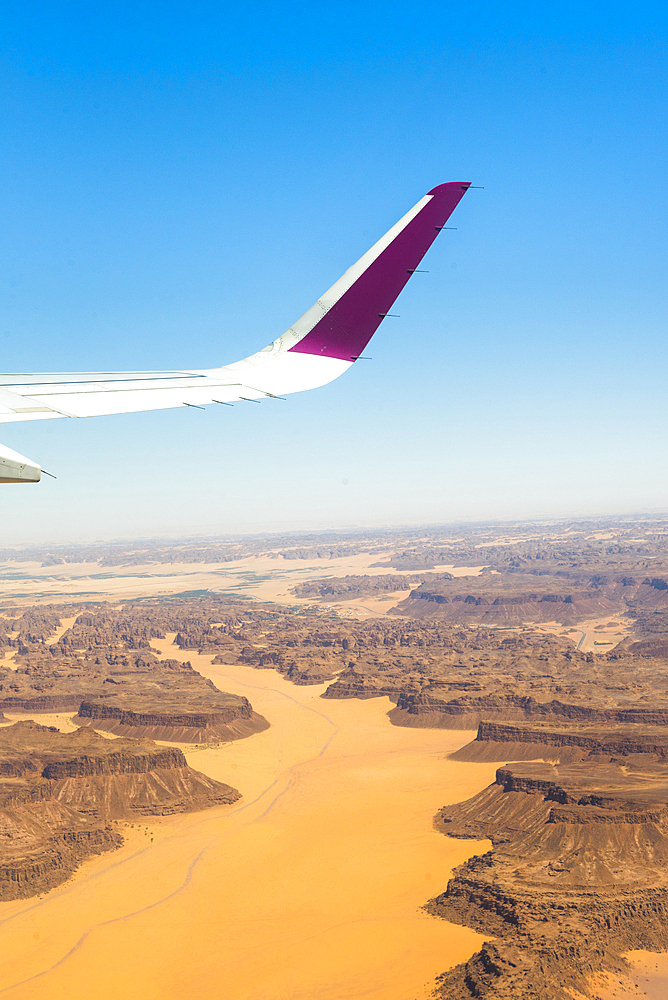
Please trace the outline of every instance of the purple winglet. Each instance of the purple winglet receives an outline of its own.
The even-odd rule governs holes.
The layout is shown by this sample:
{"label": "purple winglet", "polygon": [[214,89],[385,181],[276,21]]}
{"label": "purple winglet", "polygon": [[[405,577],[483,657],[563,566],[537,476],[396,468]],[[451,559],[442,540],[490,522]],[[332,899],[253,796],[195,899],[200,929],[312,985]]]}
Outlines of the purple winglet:
{"label": "purple winglet", "polygon": [[450,182],[435,187],[427,193],[432,197],[428,202],[316,324],[290,351],[323,356],[349,361],[354,360],[360,355],[405,285],[470,185],[470,182]]}

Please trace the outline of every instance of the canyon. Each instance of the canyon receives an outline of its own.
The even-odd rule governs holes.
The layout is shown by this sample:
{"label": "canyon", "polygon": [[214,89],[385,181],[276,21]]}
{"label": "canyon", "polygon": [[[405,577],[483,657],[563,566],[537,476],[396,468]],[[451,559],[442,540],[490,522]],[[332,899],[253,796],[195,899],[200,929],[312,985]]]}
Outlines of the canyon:
{"label": "canyon", "polygon": [[[64,994],[68,977],[80,985],[119,948],[134,956],[133,972],[114,971],[101,994],[138,989],[155,1000],[194,988],[207,997],[223,972],[229,997],[344,996],[367,982],[367,995],[390,1000],[414,997],[563,1000],[601,995],[633,996],[633,955],[667,949],[668,753],[668,523],[639,521],[451,530],[450,534],[354,536],[244,545],[159,546],[45,555],[21,594],[0,608],[0,891],[10,954],[0,981],[16,997]],[[54,566],[74,586],[82,557],[105,564],[109,594],[82,602],[50,592],[30,603],[30,581],[42,589]],[[189,558],[214,561],[196,579],[235,581],[232,590],[179,591]],[[80,900],[83,917],[66,931],[54,923],[69,898]],[[48,946],[22,945],[36,906]],[[262,936],[266,953],[249,976],[234,967],[232,955],[258,955]],[[150,563],[160,587],[173,578],[172,593],[137,592]],[[408,904],[390,927],[382,917],[399,887]],[[84,903],[88,878],[99,876],[106,887],[96,905]],[[184,920],[195,929],[182,944],[175,929]],[[224,927],[229,940],[221,952],[212,927]],[[132,873],[115,885],[111,872]]]}
{"label": "canyon", "polygon": [[122,846],[123,840],[117,820],[145,816],[159,816],[231,804],[241,797],[233,787],[210,779],[189,767],[180,748],[159,746],[149,740],[109,740],[91,730],[79,729],[70,734],[30,721],[21,721],[0,730],[0,900],[30,897],[50,889],[68,879],[85,857]]}

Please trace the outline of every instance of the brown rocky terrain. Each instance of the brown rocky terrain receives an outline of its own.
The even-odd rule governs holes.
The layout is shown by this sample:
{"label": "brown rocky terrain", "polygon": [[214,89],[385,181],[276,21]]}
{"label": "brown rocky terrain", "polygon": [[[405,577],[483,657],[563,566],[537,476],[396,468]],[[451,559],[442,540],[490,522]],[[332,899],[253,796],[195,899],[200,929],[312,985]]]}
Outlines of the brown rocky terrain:
{"label": "brown rocky terrain", "polygon": [[[425,625],[422,631],[409,631],[406,622],[396,636],[387,628],[385,644],[374,647],[349,646],[348,665],[327,688],[323,697],[332,698],[388,696],[396,705],[389,715],[394,724],[415,727],[454,729],[474,728],[482,720],[590,720],[594,722],[636,722],[651,725],[668,725],[668,662],[656,645],[639,647],[633,642],[622,643],[609,653],[585,654],[577,651],[569,639],[528,631],[519,634],[483,629],[460,630]],[[366,622],[366,628],[370,634],[373,623]]]}
{"label": "brown rocky terrain", "polygon": [[433,618],[451,623],[514,626],[528,623],[553,622],[572,624],[585,619],[620,612],[636,618],[640,617],[651,626],[653,614],[668,615],[668,591],[664,578],[646,576],[640,580],[624,575],[584,579],[579,571],[570,586],[567,574],[532,576],[525,574],[483,574],[479,577],[460,578],[449,581],[430,579],[424,582],[393,609],[395,613],[423,619]]}
{"label": "brown rocky terrain", "polygon": [[[486,565],[499,572],[540,572],[584,567],[592,572],[606,572],[610,569],[642,564],[645,570],[668,565],[668,522],[663,515],[643,517],[577,519],[541,522],[456,524],[417,529],[308,532],[226,538],[145,541],[52,546],[8,547],[0,550],[0,560],[19,566],[29,563],[53,568],[70,564],[86,564],[97,568],[158,564],[226,563],[258,556],[289,560],[329,560],[362,553],[370,555],[372,565],[406,571],[419,571],[444,565],[465,566]],[[14,569],[13,578],[19,577],[21,570]]]}
{"label": "brown rocky terrain", "polygon": [[[299,583],[293,593],[314,600],[309,606],[284,606],[201,592],[167,598],[83,606],[4,607],[0,618],[0,708],[7,712],[70,710],[93,740],[95,727],[117,734],[203,742],[245,735],[263,725],[248,702],[220,692],[186,664],[156,656],[152,647],[174,637],[179,651],[209,654],[215,662],[276,669],[298,685],[326,683],[325,699],[390,697],[394,725],[445,729],[479,727],[479,736],[457,759],[501,762],[495,783],[474,799],[440,811],[439,830],[460,837],[490,837],[493,850],[457,869],[448,887],[429,904],[432,911],[494,936],[467,964],[445,975],[438,985],[442,998],[573,998],[572,989],[587,995],[588,975],[601,970],[623,971],[625,948],[666,948],[668,832],[668,522],[650,518],[632,521],[573,522],[568,525],[464,526],[399,535],[282,538],[212,544],[123,546],[47,553],[43,561],[93,559],[108,566],[190,560],[226,561],[260,555],[296,562],[368,553],[367,565],[386,568],[380,575],[357,573],[335,578],[319,568],[318,579]],[[59,789],[43,827],[44,843],[63,851],[58,830],[91,831],[69,841],[63,869],[72,870],[76,851],[102,850],[113,833],[112,785],[119,790],[117,810],[166,807],[178,800],[176,787],[165,778],[168,800],[162,802],[146,771],[76,774],[66,769],[90,765],[43,761],[32,780],[39,810],[41,789]],[[392,614],[362,621],[334,614],[330,603],[395,593],[410,586],[413,592]],[[208,792],[184,777],[181,801],[206,803]],[[605,625],[613,615],[628,637],[610,649]],[[479,575],[452,576],[440,567],[485,567]],[[577,648],[586,628],[595,630],[587,654]],[[161,767],[173,777],[180,766]],[[130,740],[104,741],[113,748]]]}
{"label": "brown rocky terrain", "polygon": [[503,574],[527,574],[538,577],[550,574],[567,579],[583,581],[593,576],[604,577],[611,573],[631,575],[637,572],[640,577],[665,575],[668,565],[668,523],[664,516],[646,518],[610,519],[533,523],[458,525],[424,532],[412,538],[396,538],[400,545],[391,554],[371,565],[409,571],[427,569],[443,564],[454,566],[485,566],[488,570]]}
{"label": "brown rocky terrain", "polygon": [[64,882],[87,856],[118,847],[124,841],[114,821],[125,818],[166,815],[234,803],[241,795],[228,785],[212,780],[189,767],[180,748],[159,746],[148,740],[107,739],[92,731],[83,728],[69,735],[27,720],[0,730],[0,900],[29,897]]}
{"label": "brown rocky terrain", "polygon": [[34,546],[19,548],[7,548],[0,550],[0,560],[23,563],[33,562],[50,568],[73,563],[87,563],[101,567],[183,563],[226,563],[255,556],[271,556],[275,558],[294,559],[313,558],[327,560],[362,552],[379,553],[391,551],[398,538],[411,538],[414,532],[338,532],[333,531],[312,533],[304,532],[240,538],[219,538],[188,540],[142,541],[127,543],[67,544],[52,546]]}
{"label": "brown rocky terrain", "polygon": [[[393,593],[418,586],[426,581],[424,575],[406,574],[386,574],[374,575],[365,574],[361,575],[348,575],[341,577],[329,577],[305,581],[292,588],[292,593],[301,598],[314,598],[326,601],[334,601],[347,600],[387,593]],[[454,579],[450,573],[443,573],[436,576],[430,575],[430,579],[438,581]]]}
{"label": "brown rocky terrain", "polygon": [[68,630],[58,638],[60,619],[47,608],[43,613],[39,629],[35,627],[35,615],[26,613],[14,622],[18,635],[7,640],[15,654],[9,663],[0,661],[0,708],[10,713],[72,711],[79,725],[90,726],[120,735],[199,743],[238,739],[267,728],[268,723],[254,711],[247,699],[219,691],[211,682],[192,669],[189,663],[159,659],[150,649],[151,640],[165,636],[165,626],[179,627],[183,619],[168,605],[160,614],[146,615],[139,604],[138,614],[124,608],[82,612]]}
{"label": "brown rocky terrain", "polygon": [[624,972],[623,952],[635,948],[662,950],[668,947],[668,728],[633,725],[599,727],[570,724],[557,728],[546,724],[527,728],[482,723],[475,741],[453,755],[460,760],[506,760],[514,756],[541,757],[544,761],[511,763],[498,769],[495,783],[468,801],[440,810],[435,826],[448,836],[492,839],[493,849],[457,868],[445,891],[430,901],[427,909],[453,922],[465,924],[494,937],[471,960],[440,977],[437,994],[445,1000],[460,1000],[464,997],[571,1000],[574,989],[589,996],[588,981],[595,972]]}
{"label": "brown rocky terrain", "polygon": [[[668,637],[663,633],[639,631],[607,653],[581,653],[570,637],[539,633],[526,626],[522,632],[387,616],[365,620],[343,619],[324,609],[260,604],[213,596],[149,601],[94,607],[79,614],[71,627],[59,636],[52,610],[44,609],[40,635],[34,635],[34,614],[22,611],[23,627],[6,631],[12,659],[0,663],[0,711],[77,711],[79,723],[121,734],[200,742],[241,737],[263,726],[246,701],[219,691],[186,664],[155,657],[150,644],[174,632],[179,649],[213,654],[215,662],[275,668],[299,685],[329,682],[325,698],[389,696],[396,704],[389,717],[397,725],[450,728],[475,727],[481,720],[518,721],[571,719],[664,724],[668,706]],[[665,590],[644,584],[646,589],[664,596]]]}

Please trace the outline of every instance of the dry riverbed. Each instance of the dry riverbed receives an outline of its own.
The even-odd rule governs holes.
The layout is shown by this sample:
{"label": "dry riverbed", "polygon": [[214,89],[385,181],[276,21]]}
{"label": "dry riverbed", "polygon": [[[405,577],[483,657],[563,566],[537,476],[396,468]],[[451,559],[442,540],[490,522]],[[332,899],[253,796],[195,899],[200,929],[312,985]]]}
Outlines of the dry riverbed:
{"label": "dry riverbed", "polygon": [[[97,1000],[168,1000],[192,996],[206,1000],[282,1000],[410,1000],[427,996],[433,977],[477,951],[483,939],[471,930],[446,923],[421,912],[420,905],[445,887],[451,868],[487,845],[450,840],[432,830],[432,817],[440,806],[470,797],[492,781],[497,764],[450,763],[445,754],[471,739],[470,733],[392,727],[386,716],[389,700],[323,702],[320,687],[294,687],[274,671],[235,666],[211,667],[211,657],[180,654],[224,690],[245,695],[272,724],[269,730],[238,742],[209,749],[185,747],[190,765],[239,789],[244,797],[237,805],[122,828],[129,840],[120,851],[92,859],[66,884],[41,899],[0,904],[0,995],[17,1000],[48,997],[53,1000],[93,991]],[[164,653],[174,657],[176,648],[165,643]]]}

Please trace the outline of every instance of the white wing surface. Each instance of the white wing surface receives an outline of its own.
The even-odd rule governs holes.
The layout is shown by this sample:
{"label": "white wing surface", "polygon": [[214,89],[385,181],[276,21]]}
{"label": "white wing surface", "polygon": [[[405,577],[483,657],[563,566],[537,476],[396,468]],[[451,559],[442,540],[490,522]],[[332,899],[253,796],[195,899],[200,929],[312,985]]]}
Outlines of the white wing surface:
{"label": "white wing surface", "polygon": [[[306,313],[273,343],[242,361],[216,368],[175,371],[59,374],[0,374],[0,422],[95,416],[177,407],[255,401],[319,387],[340,376],[358,358],[470,184],[455,182],[436,186],[326,292]],[[0,445],[0,482],[37,482],[42,469],[35,463]]]}

